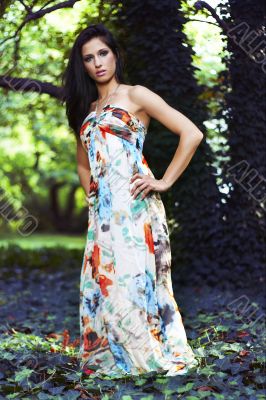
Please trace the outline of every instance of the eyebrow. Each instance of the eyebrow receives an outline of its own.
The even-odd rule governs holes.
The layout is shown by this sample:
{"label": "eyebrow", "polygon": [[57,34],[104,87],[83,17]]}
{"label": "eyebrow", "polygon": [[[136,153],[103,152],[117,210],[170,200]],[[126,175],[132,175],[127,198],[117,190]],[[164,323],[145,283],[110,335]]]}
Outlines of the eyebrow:
{"label": "eyebrow", "polygon": [[[103,50],[109,50],[106,48],[100,48],[102,49],[98,50],[98,52],[102,51]],[[89,56],[90,55],[94,55],[90,53],[89,54],[85,54],[83,57]]]}

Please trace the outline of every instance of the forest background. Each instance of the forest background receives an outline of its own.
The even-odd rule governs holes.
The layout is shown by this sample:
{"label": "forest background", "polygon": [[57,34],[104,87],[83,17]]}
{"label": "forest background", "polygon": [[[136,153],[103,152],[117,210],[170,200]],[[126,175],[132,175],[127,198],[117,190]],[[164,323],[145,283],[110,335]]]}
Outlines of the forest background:
{"label": "forest background", "polygon": [[[241,333],[233,341],[248,340],[247,326],[256,330],[265,316],[265,302],[258,298],[265,288],[265,201],[266,197],[265,130],[265,4],[259,0],[188,1],[158,0],[135,1],[35,0],[2,0],[0,6],[0,164],[0,196],[1,296],[3,331],[12,333],[11,325],[19,331],[43,332],[67,329],[74,338],[78,335],[78,282],[86,236],[88,211],[76,166],[76,143],[74,134],[68,127],[65,110],[60,101],[61,76],[66,67],[70,50],[78,33],[92,23],[103,22],[114,34],[121,46],[126,61],[125,76],[130,85],[144,85],[160,95],[172,106],[190,118],[204,132],[204,138],[187,169],[168,192],[162,194],[170,230],[172,254],[172,273],[174,289],[190,334],[190,311],[194,309],[191,339],[203,335],[210,321],[215,321],[216,332],[202,351],[202,341],[197,354],[205,362],[209,359],[208,346],[234,327],[236,315],[243,317]],[[161,177],[169,164],[178,144],[179,138],[155,120],[151,120],[143,151],[145,158],[157,178]],[[215,374],[217,386],[227,391],[226,398],[239,398],[239,382],[245,383],[243,391],[251,396],[262,389],[260,370],[262,363],[261,351],[254,351],[252,360],[242,364],[237,389],[225,382],[225,376]],[[16,379],[7,385],[6,392],[10,394],[10,386],[18,387]],[[222,311],[226,309],[228,324],[221,320]],[[8,346],[4,340],[1,350],[6,357]],[[228,355],[223,370],[228,378]],[[192,288],[197,304],[190,304]],[[233,347],[230,351],[239,355],[239,347]],[[256,332],[248,333],[259,343]],[[245,346],[241,354],[249,357]],[[40,301],[43,285],[46,291]],[[207,287],[214,290],[210,296]],[[14,368],[20,368],[17,360]]]}

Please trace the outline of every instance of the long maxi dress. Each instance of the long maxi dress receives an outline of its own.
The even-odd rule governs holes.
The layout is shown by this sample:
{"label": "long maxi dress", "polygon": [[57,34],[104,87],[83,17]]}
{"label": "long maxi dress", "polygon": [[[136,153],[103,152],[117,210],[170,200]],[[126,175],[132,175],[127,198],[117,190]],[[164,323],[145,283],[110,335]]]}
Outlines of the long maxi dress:
{"label": "long maxi dress", "polygon": [[143,200],[140,193],[134,200],[130,192],[134,184],[129,179],[137,172],[154,177],[142,153],[143,145],[147,131],[143,123],[134,114],[118,106],[107,104],[97,118],[94,110],[87,115],[82,124],[80,134],[82,144],[87,152],[91,170],[89,194],[87,236],[80,277],[80,347],[79,356],[81,370],[92,367],[95,372],[92,376],[122,377],[126,375],[139,375],[154,371],[166,375],[186,374],[190,369],[199,365],[194,352],[188,343],[181,315],[174,297],[171,276],[171,250],[165,210],[159,192],[151,191]]}

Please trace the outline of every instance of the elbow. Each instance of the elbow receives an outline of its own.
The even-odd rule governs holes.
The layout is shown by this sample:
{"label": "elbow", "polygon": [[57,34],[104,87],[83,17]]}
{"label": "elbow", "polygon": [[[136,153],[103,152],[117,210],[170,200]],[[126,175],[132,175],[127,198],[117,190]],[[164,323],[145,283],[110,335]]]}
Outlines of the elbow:
{"label": "elbow", "polygon": [[200,130],[199,137],[199,143],[203,140],[204,136],[204,135]]}
{"label": "elbow", "polygon": [[196,149],[199,145],[203,139],[204,137],[203,133],[200,131],[195,132],[195,131],[189,135],[187,135],[187,139],[189,144],[190,144],[191,148]]}
{"label": "elbow", "polygon": [[200,144],[204,137],[204,134],[200,131],[196,131],[198,132],[195,132],[193,136],[194,138],[195,145],[198,146]]}
{"label": "elbow", "polygon": [[187,131],[182,131],[180,134],[180,136],[182,136],[188,140],[189,142],[197,147],[200,144],[204,137],[204,134],[198,128],[192,127],[192,129],[188,129]]}

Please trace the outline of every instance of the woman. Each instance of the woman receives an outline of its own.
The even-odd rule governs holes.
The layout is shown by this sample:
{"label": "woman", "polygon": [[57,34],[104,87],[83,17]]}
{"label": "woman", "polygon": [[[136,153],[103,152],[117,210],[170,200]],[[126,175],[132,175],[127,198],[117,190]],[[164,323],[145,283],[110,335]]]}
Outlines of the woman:
{"label": "woman", "polygon": [[[82,31],[75,41],[64,77],[64,96],[69,124],[77,135],[77,170],[88,204],[88,231],[81,272],[80,293],[80,354],[82,371],[97,376],[119,377],[126,375],[138,375],[152,371],[169,375],[184,374],[198,363],[188,342],[180,313],[173,294],[171,275],[171,250],[164,206],[159,193],[169,190],[187,166],[203,137],[202,132],[185,116],[170,106],[158,95],[142,85],[130,86],[123,81],[121,53],[112,35],[102,24],[95,24]],[[151,117],[155,118],[175,134],[180,135],[180,141],[172,161],[161,179],[155,179],[142,153],[143,145]]]}

